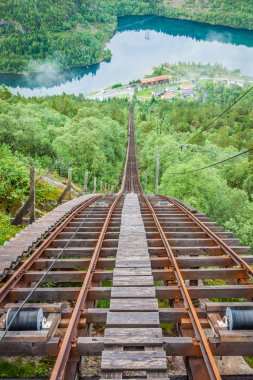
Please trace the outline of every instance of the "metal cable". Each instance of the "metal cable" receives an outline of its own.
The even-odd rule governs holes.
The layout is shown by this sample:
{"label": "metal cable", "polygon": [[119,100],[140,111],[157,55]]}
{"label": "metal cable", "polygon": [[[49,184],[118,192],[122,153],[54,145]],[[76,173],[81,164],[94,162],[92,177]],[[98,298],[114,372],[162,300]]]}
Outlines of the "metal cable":
{"label": "metal cable", "polygon": [[253,148],[246,151],[240,153],[228,158],[215,163],[209,165],[201,168],[188,171],[184,172],[174,172],[168,173],[166,174],[174,175],[174,174],[178,175],[182,175],[186,174],[203,170],[220,164],[230,160],[239,156],[243,155],[252,151],[253,151]]}
{"label": "metal cable", "polygon": [[220,114],[216,117],[202,129],[202,130],[197,133],[186,142],[186,144],[190,143],[193,140],[203,132],[208,129],[219,119],[225,114],[232,108],[242,99],[249,93],[253,90],[253,85],[250,89],[245,92],[235,101]]}
{"label": "metal cable", "polygon": [[13,317],[9,323],[6,327],[6,329],[4,333],[0,339],[0,343],[2,342],[14,320],[22,309],[25,304],[41,283],[53,266],[57,261],[68,246],[70,243],[74,238],[76,234],[84,224],[88,217],[94,209],[96,203],[95,201],[91,209],[81,224],[73,234],[70,239],[66,244],[61,250],[49,267],[36,284],[31,290],[30,292],[25,299],[21,304],[17,310]]}

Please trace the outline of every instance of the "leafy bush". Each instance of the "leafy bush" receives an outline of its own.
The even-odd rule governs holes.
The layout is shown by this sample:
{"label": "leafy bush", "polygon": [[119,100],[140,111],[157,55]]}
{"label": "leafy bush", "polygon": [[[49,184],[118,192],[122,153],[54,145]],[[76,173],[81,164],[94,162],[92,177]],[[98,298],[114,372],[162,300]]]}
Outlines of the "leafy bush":
{"label": "leafy bush", "polygon": [[29,360],[19,357],[17,358],[13,358],[9,360],[0,359],[0,371],[1,377],[8,378],[16,378],[27,377],[31,378],[42,377],[46,377],[50,376],[50,373],[54,363],[55,359],[51,357],[43,357],[36,361],[36,359],[29,359]]}
{"label": "leafy bush", "polygon": [[27,168],[17,155],[12,154],[9,148],[5,145],[0,146],[0,203],[5,209],[8,212],[21,206],[22,200],[27,196],[28,186],[28,173]]}
{"label": "leafy bush", "polygon": [[[60,175],[67,175],[68,168],[72,167],[74,180],[82,183],[86,169],[90,172],[90,181],[96,176],[113,185],[117,185],[123,166],[127,135],[128,111],[128,102],[124,100],[112,100],[103,102],[84,100],[84,98],[64,95],[38,99],[34,98],[30,100],[13,96],[4,88],[0,92],[0,146],[4,144],[14,153],[14,158],[9,158],[8,165],[12,165],[12,160],[18,161],[17,153],[28,163],[58,171]],[[14,165],[13,170],[23,181],[27,180],[27,175],[24,176],[22,170]],[[10,181],[9,170],[5,161],[5,165],[2,169]],[[4,188],[9,191],[5,183]],[[15,191],[12,196],[15,197]]]}
{"label": "leafy bush", "polygon": [[[208,83],[204,86],[207,93],[207,101],[203,103],[197,100],[191,102],[177,99],[172,102],[152,100],[148,103],[136,102],[135,109],[139,160],[143,185],[147,181],[147,191],[153,192],[155,181],[155,168],[156,154],[160,153],[160,193],[176,197],[204,212],[219,224],[232,231],[241,240],[242,244],[253,246],[253,220],[252,183],[253,168],[252,156],[243,156],[220,165],[200,171],[192,172],[196,169],[201,168],[234,155],[243,150],[253,148],[253,132],[250,126],[252,122],[252,97],[246,98],[221,119],[209,131],[202,133],[197,139],[191,140],[198,130],[209,122],[246,89],[230,88]],[[187,141],[191,142],[185,145]]]}
{"label": "leafy bush", "polygon": [[[128,102],[124,100],[117,100],[102,102],[88,101],[80,97],[67,96],[65,95],[47,98],[34,98],[29,100],[18,96],[12,96],[6,88],[0,88],[0,226],[0,245],[12,237],[20,229],[10,225],[10,215],[14,215],[27,199],[29,194],[29,166],[33,165],[38,169],[36,174],[52,171],[54,177],[56,172],[61,176],[67,176],[67,171],[70,166],[73,170],[73,179],[83,185],[83,179],[85,171],[89,170],[89,187],[93,189],[93,177],[97,176],[99,184],[100,179],[112,185],[117,186],[122,172],[125,155],[129,107]],[[36,207],[43,212],[51,210],[62,190],[44,180],[36,181]]]}
{"label": "leafy bush", "polygon": [[0,245],[2,245],[12,237],[16,235],[16,233],[20,231],[22,228],[23,227],[16,226],[12,226],[10,223],[10,218],[6,215],[0,212]]}

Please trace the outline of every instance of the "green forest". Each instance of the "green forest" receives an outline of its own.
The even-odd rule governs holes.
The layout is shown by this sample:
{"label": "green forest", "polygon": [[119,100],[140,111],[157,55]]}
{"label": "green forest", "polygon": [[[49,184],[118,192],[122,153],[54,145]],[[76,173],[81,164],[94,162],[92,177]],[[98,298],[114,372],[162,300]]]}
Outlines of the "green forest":
{"label": "green forest", "polygon": [[[234,369],[229,365],[236,360],[228,355],[251,355],[250,326],[245,315],[251,312],[249,303],[245,314],[244,301],[250,301],[253,240],[253,79],[251,74],[253,22],[253,0],[0,0],[0,212],[1,287],[0,341],[4,344],[0,361],[0,378],[97,378],[103,377],[140,378],[159,376],[169,378],[194,377],[200,366],[205,378],[225,378]],[[170,196],[184,202],[210,218],[211,224],[201,215],[205,228],[199,225],[159,194]],[[28,207],[37,221],[20,236],[20,243],[12,238],[35,219],[13,221],[19,210]],[[233,326],[233,318],[227,314],[231,305],[231,315],[241,309],[245,325]],[[245,360],[253,370],[253,356],[245,356]],[[133,131],[135,136],[138,178],[133,143]],[[117,60],[117,49],[125,52],[121,59]],[[156,180],[158,160],[159,164],[158,194]],[[241,260],[232,252],[244,252]],[[214,239],[206,228],[218,233]],[[88,172],[88,188],[83,189]],[[130,331],[129,340],[125,339],[126,329]],[[64,205],[67,197],[75,201]],[[32,180],[35,167],[35,191]],[[209,306],[203,300],[215,301]],[[126,38],[126,46],[122,41],[118,36]],[[41,321],[42,309],[46,318]],[[239,350],[232,347],[237,341]]]}
{"label": "green forest", "polygon": [[1,16],[0,23],[0,72],[16,72],[37,71],[41,69],[33,63],[52,61],[57,63],[61,69],[72,67],[81,67],[99,62],[103,60],[110,59],[111,53],[105,46],[117,28],[117,17],[127,15],[138,15],[153,14],[168,17],[179,18],[202,22],[232,26],[253,29],[253,20],[251,16],[253,0],[223,0],[210,1],[184,0],[180,1],[170,0],[95,0],[91,2],[82,0],[68,0],[63,2],[50,0],[7,0],[0,3],[0,12]]}
{"label": "green forest", "polygon": [[[182,173],[204,167],[253,147],[253,129],[252,93],[246,97],[221,118],[208,130],[193,138],[198,131],[238,98],[250,87],[227,87],[222,83],[216,84],[209,81],[204,84],[205,102],[200,98],[194,100],[174,98],[171,102],[153,99],[148,102],[134,101],[134,111],[140,172],[144,190],[148,193],[154,193],[156,155],[160,153],[160,193],[175,196],[204,212],[218,223],[235,233],[243,243],[253,245],[253,155],[245,155],[217,166],[188,174]],[[2,242],[14,234],[17,229],[9,226],[8,215],[13,214],[27,197],[28,189],[29,165],[34,164],[40,173],[46,170],[66,178],[68,166],[73,168],[73,178],[76,183],[82,185],[85,171],[89,170],[90,178],[94,176],[118,187],[122,173],[125,154],[129,108],[129,101],[125,99],[114,99],[102,102],[86,100],[81,96],[77,97],[66,95],[29,99],[12,95],[6,87],[0,90],[0,183],[0,225],[2,225]],[[45,204],[57,198],[55,190],[41,183],[37,187],[37,200],[42,209]]]}
{"label": "green forest", "polygon": [[243,244],[253,246],[253,155],[251,154],[239,157],[222,164],[203,170],[185,174],[184,173],[204,167],[235,155],[240,152],[253,148],[253,135],[252,124],[253,120],[252,101],[252,92],[209,128],[195,138],[196,133],[210,122],[249,88],[248,86],[227,88],[222,84],[214,84],[208,81],[205,85],[207,97],[206,101],[174,99],[170,102],[154,99],[149,102],[135,102],[135,117],[139,162],[143,187],[147,193],[154,193],[156,156],[160,153],[160,178],[159,193],[176,197],[202,211],[219,224],[236,234]]}
{"label": "green forest", "polygon": [[[128,100],[114,100],[103,102],[84,100],[83,96],[77,97],[65,95],[45,98],[36,98],[28,99],[11,95],[7,88],[0,88],[0,216],[0,244],[17,232],[17,228],[9,226],[9,215],[13,215],[27,198],[29,189],[29,166],[34,165],[39,173],[50,172],[49,175],[59,175],[66,178],[68,168],[71,167],[73,171],[73,180],[82,187],[85,171],[89,171],[89,188],[93,188],[93,176],[115,187],[119,184],[122,173],[125,156],[129,107]],[[56,201],[59,194],[54,187],[39,181],[36,188],[37,207],[45,211],[52,201]]]}

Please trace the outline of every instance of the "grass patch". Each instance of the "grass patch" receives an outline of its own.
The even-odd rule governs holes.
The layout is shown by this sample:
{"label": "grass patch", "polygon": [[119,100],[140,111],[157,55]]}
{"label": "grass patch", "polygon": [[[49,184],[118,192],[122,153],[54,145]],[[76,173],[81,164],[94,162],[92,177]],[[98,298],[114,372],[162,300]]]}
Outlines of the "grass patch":
{"label": "grass patch", "polygon": [[[98,300],[97,303],[97,308],[110,308],[110,300]],[[101,282],[101,286],[104,287],[111,287],[112,285],[112,281],[110,280],[105,280]]]}
{"label": "grass patch", "polygon": [[167,336],[174,336],[175,334],[176,328],[176,324],[172,323],[161,323],[161,326],[163,334]]}
{"label": "grass patch", "polygon": [[97,303],[97,308],[107,309],[110,308],[110,300],[98,300]]}
{"label": "grass patch", "polygon": [[253,368],[253,356],[245,356],[243,357],[247,364],[252,368]]}
{"label": "grass patch", "polygon": [[20,230],[24,228],[24,226],[14,226],[10,224],[10,220],[9,216],[3,213],[0,213],[0,245],[2,245],[11,238],[15,236]]}
{"label": "grass patch", "polygon": [[158,300],[158,304],[159,308],[170,308],[169,300]]}
{"label": "grass patch", "polygon": [[228,285],[229,283],[229,281],[222,280],[218,279],[214,280],[205,280],[203,281],[205,285],[210,286]]}
{"label": "grass patch", "polygon": [[[204,285],[214,286],[219,285],[229,285],[229,281],[227,281],[218,279],[216,280],[204,280]],[[213,302],[243,302],[244,300],[244,298],[211,298],[210,300]],[[215,295],[215,291],[214,289],[214,293]]]}
{"label": "grass patch", "polygon": [[55,358],[51,357],[43,357],[38,360],[32,358],[28,361],[29,360],[22,358],[18,357],[16,358],[12,358],[7,360],[3,359],[0,359],[0,377],[5,378],[3,377],[10,378],[22,378],[26,377],[30,378],[43,377],[49,377],[55,361]]}
{"label": "grass patch", "polygon": [[[174,323],[161,323],[161,326],[163,334],[167,336],[174,336],[176,333],[176,324]],[[170,308],[169,300],[158,300],[158,307],[161,308]]]}

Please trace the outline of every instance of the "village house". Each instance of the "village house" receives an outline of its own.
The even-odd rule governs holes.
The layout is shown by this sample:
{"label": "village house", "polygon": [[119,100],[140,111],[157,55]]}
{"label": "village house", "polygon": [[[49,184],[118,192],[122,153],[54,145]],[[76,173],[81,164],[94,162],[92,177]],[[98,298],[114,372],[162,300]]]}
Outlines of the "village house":
{"label": "village house", "polygon": [[157,97],[163,95],[166,90],[164,89],[159,89],[157,90],[153,92],[152,91],[152,96]]}
{"label": "village house", "polygon": [[192,83],[187,83],[189,84],[185,84],[181,85],[181,90],[193,90],[196,86],[196,85]]}
{"label": "village house", "polygon": [[193,90],[191,89],[182,89],[181,92],[181,96],[185,98],[191,97],[192,98],[196,97],[195,96],[195,94]]}
{"label": "village house", "polygon": [[150,78],[145,78],[140,80],[140,85],[143,87],[150,87],[162,84],[169,83],[171,76],[165,75],[161,75],[163,76],[159,76]]}
{"label": "village house", "polygon": [[228,80],[228,86],[236,86],[243,87],[245,82],[244,80]]}
{"label": "village house", "polygon": [[165,93],[161,98],[163,99],[167,99],[167,100],[171,99],[175,97],[175,93],[169,92]]}
{"label": "village house", "polygon": [[170,93],[175,92],[176,92],[180,89],[179,88],[174,86],[175,87],[170,87],[166,88],[167,93],[168,92],[172,92]]}
{"label": "village house", "polygon": [[195,97],[194,88],[197,86],[193,83],[187,83],[189,84],[185,84],[181,85],[181,96],[184,98],[189,98],[189,97],[193,98]]}

